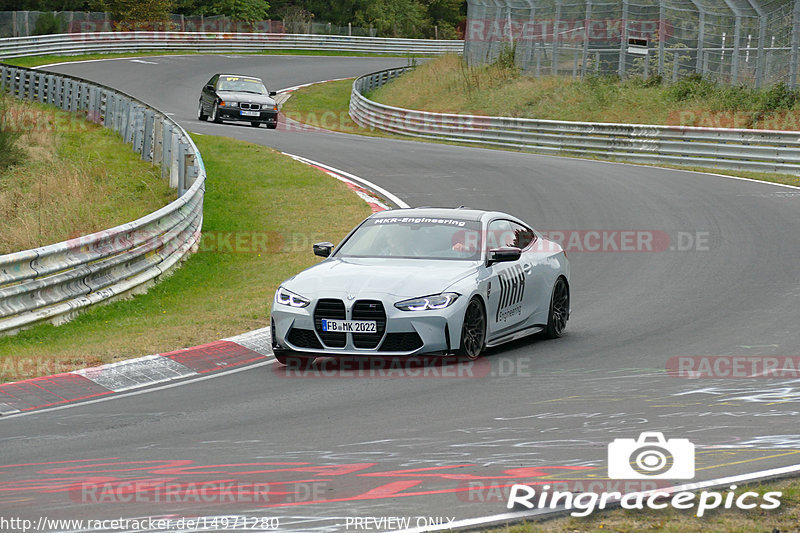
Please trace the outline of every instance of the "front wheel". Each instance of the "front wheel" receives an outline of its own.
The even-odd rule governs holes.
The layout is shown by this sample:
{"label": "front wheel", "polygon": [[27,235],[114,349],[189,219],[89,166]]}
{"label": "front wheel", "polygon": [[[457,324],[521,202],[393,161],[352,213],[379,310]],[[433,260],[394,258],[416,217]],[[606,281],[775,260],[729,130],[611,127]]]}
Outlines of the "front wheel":
{"label": "front wheel", "polygon": [[465,312],[464,322],[462,328],[460,346],[457,352],[458,356],[471,360],[477,359],[485,349],[486,342],[486,317],[484,307],[482,301],[477,297],[473,297],[470,301]]}
{"label": "front wheel", "polygon": [[268,123],[267,126],[268,129],[276,129],[277,127],[277,123]]}
{"label": "front wheel", "polygon": [[198,111],[197,115],[199,121],[205,121],[209,118],[208,117],[205,113],[203,108],[202,99],[199,103],[198,107]]}
{"label": "front wheel", "polygon": [[563,277],[559,277],[554,286],[549,310],[547,327],[545,331],[545,336],[552,339],[563,336],[569,316],[570,302],[569,288],[566,281]]}
{"label": "front wheel", "polygon": [[221,123],[221,120],[219,116],[218,107],[218,103],[214,103],[213,108],[212,106],[211,116],[210,118],[212,122],[217,123]]}
{"label": "front wheel", "polygon": [[260,122],[255,121],[251,121],[250,125],[253,127],[257,128],[260,127]]}

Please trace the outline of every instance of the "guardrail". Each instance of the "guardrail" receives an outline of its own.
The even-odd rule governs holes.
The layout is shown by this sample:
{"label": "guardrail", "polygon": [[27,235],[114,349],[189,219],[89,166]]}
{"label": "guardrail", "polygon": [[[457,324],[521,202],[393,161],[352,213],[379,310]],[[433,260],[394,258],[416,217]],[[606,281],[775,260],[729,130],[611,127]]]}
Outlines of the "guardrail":
{"label": "guardrail", "polygon": [[162,174],[178,192],[179,198],[166,206],[138,220],[89,235],[47,246],[0,256],[0,334],[11,334],[42,321],[65,322],[85,307],[144,290],[170,271],[197,247],[202,224],[205,183],[205,169],[200,154],[186,131],[163,113],[132,97],[108,87],[68,76],[0,64],[0,88],[19,98],[55,105],[67,111],[85,113],[88,119],[114,130],[146,160],[161,166]]}
{"label": "guardrail", "polygon": [[407,67],[376,72],[357,78],[353,83],[349,112],[352,119],[361,126],[404,135],[481,145],[513,148],[549,154],[603,158],[650,164],[664,164],[794,174],[800,173],[800,132],[763,130],[579,122],[435,113],[405,109],[374,102],[363,95],[390,81],[406,71]]}
{"label": "guardrail", "polygon": [[215,53],[220,52],[256,52],[266,50],[304,50],[435,55],[446,53],[463,53],[464,41],[384,38],[326,35],[267,33],[168,32],[95,32],[0,39],[0,58],[50,54],[110,53],[141,51],[189,51]]}

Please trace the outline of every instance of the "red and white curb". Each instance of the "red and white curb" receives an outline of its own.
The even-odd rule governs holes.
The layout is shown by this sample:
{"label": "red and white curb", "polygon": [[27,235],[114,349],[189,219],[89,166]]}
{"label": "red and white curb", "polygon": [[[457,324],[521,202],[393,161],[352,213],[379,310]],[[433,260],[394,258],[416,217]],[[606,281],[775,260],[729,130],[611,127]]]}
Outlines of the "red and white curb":
{"label": "red and white curb", "polygon": [[195,347],[123,361],[65,373],[0,385],[0,416],[5,416],[86,401],[178,380],[211,374],[265,360],[272,355],[269,327],[238,336]]}
{"label": "red and white curb", "polygon": [[[21,414],[42,409],[61,407],[73,403],[86,402],[168,383],[208,376],[268,360],[272,356],[270,331],[268,327],[229,338],[198,346],[160,354],[156,354],[80,370],[0,385],[0,417]],[[343,182],[368,203],[374,212],[391,209],[383,200],[375,196],[367,187],[402,207],[409,207],[406,203],[390,192],[362,178],[312,160],[291,154],[284,154],[300,162],[314,167]]]}
{"label": "red and white curb", "polygon": [[310,159],[300,156],[284,152],[282,153],[298,161],[317,168],[338,179],[344,182],[361,197],[372,207],[374,212],[391,209],[386,203],[374,196],[373,191],[379,194],[401,208],[407,208],[411,206],[394,194],[379,186],[363,178]]}

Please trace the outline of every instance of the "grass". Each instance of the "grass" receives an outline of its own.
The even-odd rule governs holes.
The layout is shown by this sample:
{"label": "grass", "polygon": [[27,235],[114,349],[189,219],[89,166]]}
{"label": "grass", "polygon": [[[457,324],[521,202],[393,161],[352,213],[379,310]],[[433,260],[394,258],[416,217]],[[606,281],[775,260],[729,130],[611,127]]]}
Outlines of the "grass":
{"label": "grass", "polygon": [[21,153],[14,164],[0,171],[0,254],[33,248],[88,234],[134,220],[160,208],[176,198],[176,194],[161,177],[160,170],[145,162],[115,133],[67,112],[48,106],[7,98],[4,128],[18,134],[17,149]]}
{"label": "grass", "polygon": [[780,84],[763,90],[717,85],[694,75],[683,78],[674,84],[662,84],[659,78],[645,80],[635,77],[620,82],[616,77],[589,77],[584,80],[551,76],[535,77],[521,75],[519,70],[504,63],[473,67],[468,66],[457,55],[448,55],[420,65],[416,70],[375,91],[372,96],[375,101],[395,106],[429,111],[526,118],[595,122],[753,128],[800,130],[800,91],[793,91]]}
{"label": "grass", "polygon": [[93,309],[62,326],[40,325],[11,337],[0,338],[0,381],[11,381],[197,345],[266,326],[269,306],[275,290],[281,281],[315,262],[310,244],[320,241],[338,241],[357,223],[370,214],[370,208],[343,184],[321,172],[264,147],[227,138],[194,136],[203,157],[208,175],[204,209],[203,239],[200,250],[169,278],[152,288],[147,294]]}
{"label": "grass", "polygon": [[[800,532],[800,479],[795,478],[747,487],[741,486],[734,492],[738,495],[749,490],[762,494],[771,491],[782,491],[780,508],[773,511],[757,509],[745,511],[737,509],[724,509],[707,512],[702,518],[694,514],[696,510],[678,511],[671,507],[661,510],[625,510],[619,509],[594,513],[585,518],[567,517],[486,530],[492,533],[636,533],[646,531],[657,531],[665,533],[696,533],[717,532],[738,533],[769,532],[794,533]],[[722,495],[727,494],[728,490],[718,490]]]}
{"label": "grass", "polygon": [[19,138],[21,133],[18,129],[10,126],[9,123],[13,116],[13,110],[9,112],[10,99],[0,94],[0,174],[6,168],[19,162],[22,157],[22,150],[18,145]]}
{"label": "grass", "polygon": [[379,131],[362,128],[352,121],[349,115],[349,100],[353,79],[316,84],[295,91],[292,95],[283,105],[281,110],[287,118],[312,126],[347,133],[355,133],[373,136],[389,136]]}
{"label": "grass", "polygon": [[[94,53],[74,55],[49,55],[9,58],[0,60],[0,62],[16,66],[29,68],[56,63],[119,58],[157,56],[192,55],[215,55],[209,52],[183,51],[176,51],[140,51],[121,53]],[[375,57],[402,57],[411,60],[415,57],[429,57],[423,54],[412,56],[408,54],[364,53],[342,51],[336,51],[287,49],[279,50],[265,50],[257,52],[224,52],[218,54],[231,55],[293,55],[312,56]]]}
{"label": "grass", "polygon": [[[458,58],[445,56],[425,63],[414,72],[406,74],[368,95],[371,99],[399,107],[432,111],[512,116],[518,103],[511,100],[513,95],[495,96],[495,107],[483,106],[478,109],[462,108],[453,102],[459,98],[458,94],[467,85],[478,89],[468,98],[481,101],[484,88],[487,92],[518,79],[519,73],[515,69],[493,66],[482,69],[466,69],[455,78],[443,74],[452,68]],[[581,96],[568,97],[554,89],[565,84],[580,85],[581,82],[556,78],[541,78],[533,81],[541,84],[539,90],[551,85],[551,99],[568,101],[560,108],[567,116],[559,117],[556,112],[545,105],[546,118],[567,120],[639,123],[655,123],[649,119],[659,115],[666,120],[669,115],[653,95],[664,88],[641,87],[638,96],[632,88],[622,103],[612,103],[614,95],[597,88],[583,88],[585,101],[580,100]],[[352,84],[351,79],[317,84],[294,91],[282,108],[288,117],[303,123],[336,131],[365,135],[409,139],[407,137],[359,127],[349,117],[349,100]],[[642,165],[722,174],[777,183],[800,186],[800,177],[794,175],[674,165]],[[602,102],[615,111],[605,121],[596,108]],[[416,140],[457,145],[474,146],[468,143],[415,138]],[[524,97],[530,102],[540,97],[535,91]],[[612,80],[589,80],[587,84],[599,83],[610,84]],[[605,160],[609,158],[581,156],[588,159]],[[492,147],[499,150],[518,151],[512,148]],[[576,101],[584,111],[575,111]],[[793,117],[793,112],[783,112],[783,116]],[[640,81],[633,81],[631,85],[643,85]],[[490,77],[486,72],[495,72]],[[800,109],[797,114],[800,121]]]}

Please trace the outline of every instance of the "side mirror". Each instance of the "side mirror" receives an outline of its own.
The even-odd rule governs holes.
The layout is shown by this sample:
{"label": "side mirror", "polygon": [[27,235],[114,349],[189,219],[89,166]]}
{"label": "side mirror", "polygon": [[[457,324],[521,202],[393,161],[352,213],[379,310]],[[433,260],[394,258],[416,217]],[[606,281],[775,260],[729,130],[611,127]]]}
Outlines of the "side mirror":
{"label": "side mirror", "polygon": [[501,248],[489,250],[487,257],[487,266],[490,266],[496,263],[507,262],[511,262],[519,260],[522,252],[519,248],[511,247],[506,248]]}
{"label": "side mirror", "polygon": [[208,85],[206,85],[205,89],[208,91],[213,92],[214,90],[214,86],[210,84]]}
{"label": "side mirror", "polygon": [[322,257],[329,257],[334,247],[333,243],[329,242],[323,242],[319,243],[315,243],[313,246],[313,251],[315,255]]}
{"label": "side mirror", "polygon": [[275,91],[269,91],[269,93],[268,93],[270,97],[273,97],[277,95],[277,92]]}

